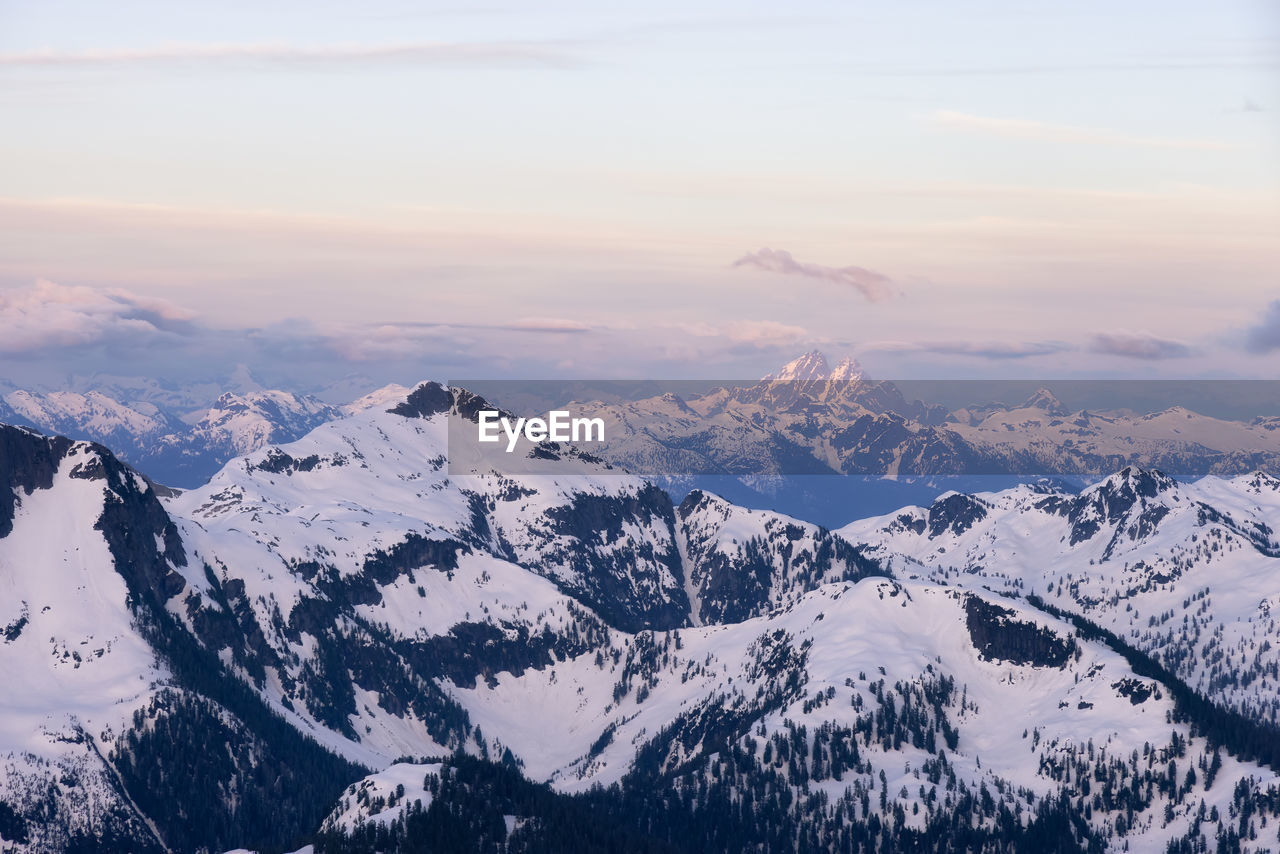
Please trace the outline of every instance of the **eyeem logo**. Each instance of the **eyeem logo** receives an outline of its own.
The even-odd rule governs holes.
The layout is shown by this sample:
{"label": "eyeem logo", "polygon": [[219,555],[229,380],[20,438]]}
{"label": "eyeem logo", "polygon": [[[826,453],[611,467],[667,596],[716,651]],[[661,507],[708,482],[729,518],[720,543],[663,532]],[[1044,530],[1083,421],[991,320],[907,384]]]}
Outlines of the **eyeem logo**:
{"label": "eyeem logo", "polygon": [[507,440],[506,452],[513,452],[522,434],[529,443],[556,442],[602,442],[604,438],[604,421],[600,418],[572,417],[568,410],[553,410],[548,413],[548,418],[516,418],[514,423],[496,410],[480,410],[478,414],[478,441],[482,443],[496,443],[501,441],[504,433]]}

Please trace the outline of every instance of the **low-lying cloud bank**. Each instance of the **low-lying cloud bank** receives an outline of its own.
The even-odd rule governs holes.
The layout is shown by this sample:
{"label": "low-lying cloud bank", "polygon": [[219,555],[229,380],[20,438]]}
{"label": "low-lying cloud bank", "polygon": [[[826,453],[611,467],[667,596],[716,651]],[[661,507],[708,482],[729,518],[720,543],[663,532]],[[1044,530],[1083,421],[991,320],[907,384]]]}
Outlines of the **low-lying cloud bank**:
{"label": "low-lying cloud bank", "polygon": [[[626,318],[549,316],[497,318],[488,322],[412,317],[375,323],[316,322],[299,318],[251,327],[220,327],[176,303],[122,289],[65,285],[43,280],[27,287],[0,289],[0,386],[61,386],[67,377],[106,374],[144,376],[176,382],[216,381],[245,364],[269,382],[300,389],[330,384],[338,377],[358,375],[377,382],[411,382],[422,378],[549,377],[751,378],[809,349],[870,357],[874,376],[899,377],[960,370],[977,377],[1009,371],[1113,372],[1127,364],[1181,359],[1183,368],[1214,348],[1142,332],[1114,331],[1094,334],[1076,342],[1052,339],[992,340],[979,338],[859,341],[833,337],[799,324],[729,315],[721,319],[641,325]],[[1280,303],[1272,302],[1256,324],[1216,349],[1264,355],[1280,349]],[[795,260],[784,252],[763,256],[786,271]],[[847,284],[849,267],[834,279]],[[830,277],[810,270],[796,275]]]}

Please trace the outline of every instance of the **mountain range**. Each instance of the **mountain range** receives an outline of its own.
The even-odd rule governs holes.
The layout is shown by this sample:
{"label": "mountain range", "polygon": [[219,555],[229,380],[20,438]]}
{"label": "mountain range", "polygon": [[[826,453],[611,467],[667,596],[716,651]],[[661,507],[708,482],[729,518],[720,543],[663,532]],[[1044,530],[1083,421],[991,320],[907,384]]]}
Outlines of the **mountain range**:
{"label": "mountain range", "polygon": [[192,486],[204,482],[232,457],[275,443],[294,440],[320,424],[341,416],[344,410],[311,397],[271,389],[222,393],[207,405],[193,410],[175,410],[147,400],[118,399],[100,390],[40,392],[16,390],[0,396],[0,421],[96,442],[118,449],[120,456],[158,482],[179,486]]}
{"label": "mountain range", "polygon": [[[1018,404],[978,398],[958,406],[909,399],[895,382],[869,380],[856,362],[846,358],[832,367],[819,351],[801,356],[757,382],[704,385],[651,382],[596,384],[612,393],[591,397],[592,386],[580,383],[479,383],[471,389],[501,405],[537,401],[540,411],[556,406],[605,420],[607,442],[590,450],[619,468],[685,488],[707,484],[734,490],[723,478],[735,478],[757,493],[748,498],[784,511],[816,510],[777,496],[768,478],[834,474],[922,479],[959,478],[962,489],[978,485],[975,479],[1056,476],[1097,479],[1132,464],[1183,476],[1274,470],[1280,461],[1280,418],[1264,415],[1236,420],[1202,414],[1178,404],[1146,413],[1125,408],[1068,408],[1045,386]],[[391,384],[347,403],[330,403],[306,394],[261,388],[246,374],[235,379],[236,390],[216,392],[207,387],[173,391],[139,380],[80,381],[81,391],[11,390],[0,395],[0,421],[104,444],[156,482],[179,488],[199,487],[233,457],[300,438],[314,427],[408,393],[409,389]],[[983,384],[956,384],[960,394],[989,397]],[[1116,383],[1111,397],[1141,390],[1134,384]]]}
{"label": "mountain range", "polygon": [[[573,412],[604,419],[607,442],[595,452],[626,470],[647,475],[790,475],[833,474],[875,476],[1104,476],[1132,464],[1182,475],[1239,474],[1280,464],[1280,436],[1274,416],[1235,420],[1201,414],[1179,405],[1144,414],[1124,409],[1070,409],[1045,386],[1014,405],[983,399],[958,408],[908,399],[894,382],[867,380],[858,364],[845,358],[832,369],[820,352],[802,356],[755,384],[727,385],[683,395],[672,392],[631,401],[580,400],[567,405]],[[956,388],[982,394],[983,383],[956,383]],[[1140,383],[1112,383],[1118,390],[1140,391]]]}
{"label": "mountain range", "polygon": [[[1273,608],[1280,541],[1268,522],[1280,511],[1280,482],[1261,472],[1183,482],[1131,464],[1077,492],[1046,481],[978,495],[958,492],[834,530],[694,489],[678,501],[656,484],[567,447],[542,448],[541,462],[569,461],[564,473],[448,475],[448,425],[483,403],[464,391],[429,383],[377,393],[287,442],[259,439],[202,484],[180,492],[159,486],[100,444],[0,426],[0,673],[14,686],[0,728],[0,845],[25,850],[229,851],[555,850],[674,851],[807,850],[1137,851],[1274,850],[1280,799]],[[830,397],[826,378],[795,365],[752,390],[720,394],[718,417],[803,386],[783,409]]]}

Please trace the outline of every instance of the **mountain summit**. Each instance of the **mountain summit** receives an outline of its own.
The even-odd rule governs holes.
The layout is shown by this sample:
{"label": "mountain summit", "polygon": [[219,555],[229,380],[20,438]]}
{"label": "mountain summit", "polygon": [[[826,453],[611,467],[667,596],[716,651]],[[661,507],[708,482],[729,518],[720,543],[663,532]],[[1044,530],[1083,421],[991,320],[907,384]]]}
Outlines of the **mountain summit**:
{"label": "mountain summit", "polygon": [[840,360],[831,372],[829,376],[830,381],[834,383],[848,383],[860,381],[865,377],[862,367],[856,360],[846,356]]}
{"label": "mountain summit", "polygon": [[822,352],[815,350],[800,356],[764,378],[754,386],[741,390],[736,397],[743,402],[761,403],[777,411],[788,411],[798,407],[803,409],[814,404],[861,404],[855,399],[863,386],[864,375],[860,365],[850,357],[843,358],[832,368]]}
{"label": "mountain summit", "polygon": [[763,378],[762,382],[768,383],[775,382],[788,382],[807,383],[826,380],[831,372],[829,364],[821,351],[813,350],[786,364],[776,372],[770,374]]}
{"label": "mountain summit", "polygon": [[772,383],[791,382],[806,386],[820,382],[835,383],[847,383],[861,381],[864,377],[863,369],[857,361],[849,357],[844,357],[832,368],[822,351],[813,350],[789,362],[778,370],[762,378],[761,383]]}
{"label": "mountain summit", "polygon": [[1051,415],[1062,416],[1069,414],[1070,410],[1061,402],[1051,390],[1046,387],[1041,387],[1023,403],[1023,408],[1033,408],[1040,409]]}

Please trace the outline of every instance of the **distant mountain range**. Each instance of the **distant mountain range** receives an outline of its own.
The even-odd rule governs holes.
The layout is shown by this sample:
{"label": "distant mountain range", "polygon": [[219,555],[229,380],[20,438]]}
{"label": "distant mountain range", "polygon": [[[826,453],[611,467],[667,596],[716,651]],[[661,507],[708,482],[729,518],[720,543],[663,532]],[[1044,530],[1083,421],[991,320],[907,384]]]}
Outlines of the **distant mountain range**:
{"label": "distant mountain range", "polygon": [[[549,401],[605,420],[607,442],[590,450],[625,471],[698,486],[705,475],[757,479],[775,476],[838,474],[911,478],[1065,476],[1097,478],[1130,465],[1158,468],[1178,475],[1235,474],[1280,466],[1280,417],[1259,417],[1238,421],[1202,415],[1180,406],[1142,415],[1124,410],[1069,410],[1045,387],[1018,405],[978,401],[957,409],[908,399],[894,382],[868,380],[855,362],[845,359],[832,368],[820,352],[807,353],[756,383],[724,386],[692,394],[661,393],[630,401],[617,398]],[[241,390],[222,393],[204,405],[193,405],[194,395],[159,391],[138,382],[82,391],[39,392],[17,389],[0,395],[0,421],[102,443],[156,482],[182,488],[198,487],[235,456],[299,438],[317,426],[408,392],[403,386],[388,386],[340,406],[294,392],[262,389],[242,380]],[[565,383],[564,393],[582,391],[577,384]],[[781,498],[780,509],[802,510]]]}
{"label": "distant mountain range", "polygon": [[605,420],[607,444],[596,452],[625,470],[648,475],[782,475],[837,474],[883,476],[1060,475],[1102,477],[1127,465],[1154,467],[1181,475],[1243,473],[1280,464],[1280,419],[1265,416],[1237,422],[1199,414],[1180,406],[1145,415],[1122,411],[1068,410],[1048,388],[1041,388],[1022,404],[979,403],[955,410],[907,399],[894,383],[868,380],[854,361],[844,360],[831,369],[820,352],[808,353],[753,385],[728,386],[686,396],[672,393],[626,402],[576,401],[570,408]]}
{"label": "distant mountain range", "polygon": [[[1273,849],[1280,813],[1275,577],[1280,568],[1280,481],[1261,473],[1180,483],[1154,470],[1128,466],[1078,493],[1046,483],[979,495],[955,492],[835,531],[694,489],[678,503],[647,479],[613,472],[568,448],[542,449],[542,462],[572,455],[577,475],[446,474],[448,422],[485,405],[464,391],[430,384],[378,394],[289,443],[270,443],[232,460],[205,484],[177,495],[160,492],[102,446],[0,426],[0,676],[16,687],[0,719],[0,840],[30,851],[292,849],[310,842],[316,851],[501,850],[730,851],[753,850],[1189,851]],[[804,406],[827,391],[821,380],[793,402]],[[761,405],[745,398],[720,412]]]}
{"label": "distant mountain range", "polygon": [[308,396],[273,390],[222,393],[209,406],[179,413],[143,399],[121,401],[101,391],[38,393],[19,389],[0,396],[0,422],[35,427],[41,431],[94,441],[118,450],[122,458],[158,482],[185,487],[202,484],[229,459],[276,442],[286,442],[301,437],[315,427],[342,415],[343,410]]}

